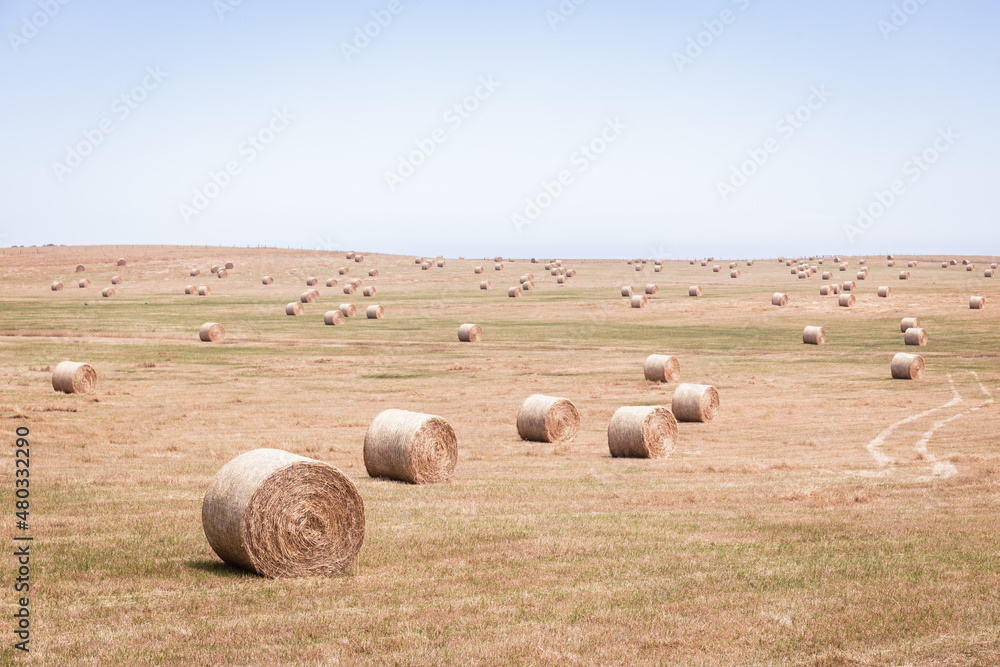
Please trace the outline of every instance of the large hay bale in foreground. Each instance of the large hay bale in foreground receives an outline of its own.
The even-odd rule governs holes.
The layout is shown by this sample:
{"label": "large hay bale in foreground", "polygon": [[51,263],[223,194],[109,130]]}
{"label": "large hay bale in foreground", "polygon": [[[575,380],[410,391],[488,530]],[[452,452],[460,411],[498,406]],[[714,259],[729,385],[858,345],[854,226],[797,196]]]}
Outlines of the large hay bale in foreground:
{"label": "large hay bale in foreground", "polygon": [[324,315],[324,325],[336,326],[344,324],[345,320],[344,314],[340,309],[328,311]]}
{"label": "large hay bale in foreground", "polygon": [[366,317],[369,319],[383,319],[384,315],[384,310],[382,306],[377,304],[374,304],[367,307],[366,312]]}
{"label": "large hay bale in foreground", "polygon": [[53,371],[52,384],[54,390],[66,393],[90,394],[94,392],[96,388],[97,375],[95,369],[90,364],[68,361],[64,361],[59,363]]}
{"label": "large hay bale in foreground", "polygon": [[694,297],[698,297],[702,296],[702,289],[698,285],[694,285],[689,287],[689,291],[688,292],[689,296]]}
{"label": "large hay bale in foreground", "polygon": [[482,328],[477,324],[462,324],[458,330],[458,339],[462,342],[480,342],[482,339]]}
{"label": "large hay bale in foreground", "polygon": [[364,503],[354,483],[338,469],[326,463],[274,449],[259,449],[242,454],[229,462],[217,473],[204,498],[202,510],[203,531],[213,551],[228,564],[272,578],[340,575],[348,572],[362,547],[365,530]]}
{"label": "large hay bale in foreground", "polygon": [[609,450],[613,457],[652,458],[665,458],[674,452],[678,433],[677,421],[674,416],[667,408],[660,406],[628,406],[619,408],[614,414],[609,424],[607,433]]}
{"label": "large hay bale in foreground", "polygon": [[647,304],[647,297],[643,294],[638,294],[632,296],[630,304],[632,308],[639,309],[645,308]]}
{"label": "large hay bale in foreground", "polygon": [[221,324],[208,322],[202,325],[199,332],[199,337],[201,341],[208,342],[219,342],[223,340],[225,336],[225,329]]}
{"label": "large hay bale in foreground", "polygon": [[719,394],[715,387],[709,385],[681,384],[674,391],[671,410],[676,420],[684,422],[708,422],[716,417],[720,406]]}
{"label": "large hay bale in foreground", "polygon": [[928,335],[925,329],[917,327],[911,327],[904,333],[904,344],[910,346],[925,346],[928,341]]}
{"label": "large hay bale in foreground", "polygon": [[901,379],[918,380],[923,379],[925,371],[925,364],[923,358],[919,355],[903,353],[896,354],[891,363],[891,374],[893,379]]}
{"label": "large hay bale in foreground", "polygon": [[901,319],[900,329],[901,333],[905,334],[908,329],[916,327],[920,327],[920,322],[919,318],[915,317],[910,317]]}
{"label": "large hay bale in foreground", "polygon": [[207,286],[198,286],[198,296],[209,296],[211,293],[211,289]]}
{"label": "large hay bale in foreground", "polygon": [[984,309],[986,305],[986,297],[980,296],[972,296],[970,299],[970,309]]}
{"label": "large hay bale in foreground", "polygon": [[356,314],[356,307],[352,304],[348,303],[344,303],[339,305],[339,309],[345,317],[354,317]]}
{"label": "large hay bale in foreground", "polygon": [[825,331],[824,327],[806,326],[803,332],[803,344],[821,345],[825,344]]}
{"label": "large hay bale in foreground", "polygon": [[364,438],[363,454],[366,470],[371,477],[386,478],[418,484],[438,483],[447,482],[453,474],[457,461],[457,437],[454,430],[446,419],[432,415],[393,409],[382,411],[371,423]]}
{"label": "large hay bale in foreground", "polygon": [[516,422],[518,434],[523,440],[541,442],[563,442],[572,440],[578,432],[580,424],[580,416],[574,404],[568,399],[535,394],[526,399],[519,410]]}
{"label": "large hay bale in foreground", "polygon": [[285,309],[286,315],[291,316],[299,316],[303,314],[304,310],[300,302],[292,302],[287,304]]}
{"label": "large hay bale in foreground", "polygon": [[264,276],[262,279],[262,284],[267,285],[273,284],[273,278],[270,276]]}
{"label": "large hay bale in foreground", "polygon": [[59,291],[63,290],[63,285],[62,283],[58,281],[54,281],[51,286],[51,290],[54,291]]}
{"label": "large hay bale in foreground", "polygon": [[671,383],[678,382],[680,378],[680,368],[679,361],[675,356],[667,355],[651,354],[644,363],[644,380],[665,383]]}
{"label": "large hay bale in foreground", "polygon": [[480,282],[480,289],[483,290],[487,290],[491,289],[491,281],[487,280],[486,280]]}
{"label": "large hay bale in foreground", "polygon": [[788,294],[780,293],[774,293],[772,296],[772,305],[779,306],[787,306],[789,299]]}
{"label": "large hay bale in foreground", "polygon": [[838,303],[840,307],[853,307],[856,303],[856,296],[852,293],[843,293],[839,295]]}
{"label": "large hay bale in foreground", "polygon": [[877,292],[879,297],[886,298],[890,297],[892,293],[891,287],[887,286],[880,286]]}

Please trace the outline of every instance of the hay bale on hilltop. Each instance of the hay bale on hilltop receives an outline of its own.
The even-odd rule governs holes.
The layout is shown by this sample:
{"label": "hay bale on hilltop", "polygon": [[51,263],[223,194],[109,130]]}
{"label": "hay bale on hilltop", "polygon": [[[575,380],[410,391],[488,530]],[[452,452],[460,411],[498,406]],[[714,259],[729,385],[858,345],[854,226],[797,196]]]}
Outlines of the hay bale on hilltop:
{"label": "hay bale on hilltop", "polygon": [[667,408],[660,406],[628,406],[619,408],[614,414],[609,424],[607,433],[609,450],[613,457],[650,458],[665,458],[674,452],[678,435],[677,421],[674,416]]}
{"label": "hay bale on hilltop", "polygon": [[447,420],[434,415],[391,409],[377,415],[366,432],[363,449],[365,467],[371,477],[392,479],[417,484],[440,483],[446,482],[452,477],[457,461],[457,437],[454,430]]}
{"label": "hay bale on hilltop", "polygon": [[343,294],[352,294],[356,293],[357,289],[356,284],[348,282],[350,283],[345,284],[343,288]]}
{"label": "hay bale on hilltop", "polygon": [[209,322],[204,324],[200,327],[199,336],[200,340],[204,342],[219,342],[223,340],[225,336],[225,330],[222,324]]}
{"label": "hay bale on hilltop", "polygon": [[717,416],[720,406],[719,394],[715,387],[709,385],[681,384],[675,389],[672,400],[672,413],[679,422],[709,422]]}
{"label": "hay bale on hilltop", "polygon": [[576,436],[580,425],[580,416],[574,404],[568,399],[536,394],[528,397],[522,405],[517,415],[516,424],[518,433],[522,440],[553,443],[570,441]]}

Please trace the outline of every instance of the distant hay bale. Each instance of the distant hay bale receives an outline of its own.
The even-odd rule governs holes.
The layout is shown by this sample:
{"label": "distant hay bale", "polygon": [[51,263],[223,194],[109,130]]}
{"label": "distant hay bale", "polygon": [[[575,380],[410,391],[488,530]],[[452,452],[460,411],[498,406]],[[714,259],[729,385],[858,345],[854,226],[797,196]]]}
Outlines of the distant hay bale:
{"label": "distant hay bale", "polygon": [[[754,266],[755,262],[755,260],[747,260],[746,262],[746,266],[749,267],[750,267]],[[821,262],[822,264],[822,259]]]}
{"label": "distant hay bale", "polygon": [[647,284],[645,288],[645,294],[650,295],[658,295],[658,286],[655,284]]}
{"label": "distant hay bale", "polygon": [[431,262],[426,262],[421,265],[421,269],[427,271],[425,270],[429,270],[433,266]]}
{"label": "distant hay bale", "polygon": [[903,353],[898,353],[894,357],[891,363],[891,375],[893,379],[898,379],[919,380],[923,379],[925,371],[925,365],[924,360],[920,355]]}
{"label": "distant hay bale", "polygon": [[334,287],[338,285],[338,280],[335,278],[331,277],[326,280],[326,283],[325,283],[327,287]]}
{"label": "distant hay bale", "polygon": [[730,272],[730,276],[732,279],[736,279],[740,277],[742,273],[738,270],[736,270],[735,269]]}
{"label": "distant hay bale", "polygon": [[966,259],[965,258],[962,262],[963,265],[968,265],[970,264],[970,260]]}
{"label": "distant hay bale", "polygon": [[539,262],[539,260],[538,259],[533,257],[530,261],[534,264]]}
{"label": "distant hay bale", "polygon": [[905,333],[908,329],[913,328],[918,328],[921,326],[919,318],[915,317],[910,317],[901,319],[900,329],[901,333]]}
{"label": "distant hay bale", "polygon": [[230,261],[227,261],[224,265],[224,269],[230,270],[234,269],[234,263]]}
{"label": "distant hay bale", "polygon": [[273,278],[270,276],[263,276],[262,280],[262,284],[267,285],[269,285],[273,283]]}
{"label": "distant hay bale", "polygon": [[786,259],[788,260],[784,260],[786,267],[791,266],[793,265],[793,261],[790,259]]}
{"label": "distant hay bale", "polygon": [[304,310],[300,302],[292,302],[287,304],[285,309],[286,315],[291,316],[299,316],[303,314]]}
{"label": "distant hay bale", "polygon": [[114,285],[118,285],[122,284],[122,280],[120,276],[114,275],[111,279],[111,284]]}
{"label": "distant hay bale", "polygon": [[799,267],[795,267],[791,269],[790,274],[791,275],[796,275],[796,276],[800,273],[800,269]]}
{"label": "distant hay bale", "polygon": [[970,263],[971,264],[966,265],[966,270],[969,272],[974,271],[975,267],[975,265]]}
{"label": "distant hay bale", "polygon": [[495,271],[499,271],[503,270],[504,267],[502,263],[496,263],[494,269],[495,267]]}
{"label": "distant hay bale", "polygon": [[544,267],[544,268],[546,271],[550,271],[553,267],[554,266],[550,263],[546,263]]}
{"label": "distant hay bale", "polygon": [[689,263],[691,266],[696,265],[696,260],[690,260]]}
{"label": "distant hay bale", "polygon": [[626,285],[621,288],[621,296],[624,297],[630,298],[634,295],[634,291],[632,286]]}
{"label": "distant hay bale", "polygon": [[475,266],[474,269],[474,273],[477,274],[482,274],[483,272],[483,267],[481,266]]}
{"label": "distant hay bale", "polygon": [[803,332],[803,344],[820,345],[825,344],[825,331],[824,327],[806,326]]}
{"label": "distant hay bale", "polygon": [[806,271],[802,271],[797,274],[798,279],[805,279],[811,276],[810,272]]}
{"label": "distant hay bale", "polygon": [[654,382],[667,383],[671,383],[678,382],[680,378],[680,366],[677,358],[669,355],[652,354],[647,357],[643,367],[645,380]]}
{"label": "distant hay bale", "polygon": [[849,263],[842,263],[839,268],[840,272],[845,272],[847,271],[849,267]]}
{"label": "distant hay bale", "polygon": [[837,295],[839,295],[842,291],[841,285],[837,284],[832,284],[830,286],[832,294]]}
{"label": "distant hay bale", "polygon": [[343,288],[343,294],[353,294],[357,292],[357,287],[352,283],[346,283]]}
{"label": "distant hay bale", "polygon": [[300,299],[301,303],[315,303],[319,296],[318,290],[307,290],[301,294]]}
{"label": "distant hay bale", "polygon": [[102,297],[111,297],[115,296],[116,292],[115,288],[111,287],[107,287],[102,290]]}
{"label": "distant hay bale", "polygon": [[382,306],[377,304],[374,304],[367,307],[366,312],[366,317],[369,319],[383,319],[384,315],[384,310]]}
{"label": "distant hay bale", "polygon": [[208,296],[212,293],[210,287],[206,286],[198,286],[198,296]]}
{"label": "distant hay bale", "polygon": [[887,263],[887,267],[891,268],[895,267],[896,264],[895,261],[890,261],[888,262]]}
{"label": "distant hay bale", "polygon": [[713,272],[719,273],[721,271],[721,267],[719,265],[715,265],[714,267],[713,265]]}
{"label": "distant hay bale", "polygon": [[846,292],[852,292],[856,290],[856,283],[853,281],[847,281],[842,284],[842,290]]}
{"label": "distant hay bale", "polygon": [[218,265],[214,265],[210,268],[210,272],[213,274],[215,274],[217,273],[219,269]]}
{"label": "distant hay bale", "polygon": [[477,324],[462,324],[458,330],[458,339],[462,342],[480,342],[482,339],[482,328]]}
{"label": "distant hay bale", "polygon": [[345,317],[354,317],[356,314],[356,309],[354,305],[348,303],[344,303],[339,305],[339,309]]}
{"label": "distant hay bale", "polygon": [[523,403],[517,415],[516,424],[519,436],[527,441],[558,443],[570,441],[576,436],[580,425],[580,416],[574,404],[568,399],[535,394],[527,398]]}
{"label": "distant hay bale", "polygon": [[899,274],[899,279],[902,280],[908,280],[910,277],[910,272],[908,271],[901,271]]}
{"label": "distant hay bale", "polygon": [[986,297],[980,296],[972,296],[970,299],[970,309],[984,309],[986,305]]}
{"label": "distant hay bale", "polygon": [[928,341],[928,335],[925,329],[917,327],[911,327],[904,333],[904,344],[910,346],[925,346]]}
{"label": "distant hay bale", "polygon": [[823,272],[822,275],[822,279],[823,281],[827,281],[832,280],[833,276],[833,272]]}
{"label": "distant hay bale", "polygon": [[866,280],[869,274],[864,271],[860,271],[862,272],[858,272],[856,276],[856,280],[862,281]]}
{"label": "distant hay bale", "polygon": [[648,301],[646,296],[643,294],[632,295],[631,302],[631,307],[640,309],[646,307]]}
{"label": "distant hay bale", "polygon": [[550,275],[555,276],[559,275],[561,274],[561,270],[557,267],[553,267],[550,271]]}
{"label": "distant hay bale", "polygon": [[502,263],[503,261],[503,257],[501,256],[496,256],[493,261],[496,263]]}
{"label": "distant hay bale", "polygon": [[566,277],[561,275],[557,277],[557,284],[558,284],[562,285],[566,283]]}
{"label": "distant hay bale", "polygon": [[200,269],[191,269],[189,273],[190,277],[195,277],[200,275]]}
{"label": "distant hay bale", "polygon": [[217,277],[221,279],[226,278],[228,275],[228,271],[221,267],[217,273]]}
{"label": "distant hay bale", "polygon": [[84,266],[85,265],[80,264],[82,265],[77,265],[75,269],[76,272],[83,272],[86,270]]}
{"label": "distant hay bale", "polygon": [[720,406],[719,394],[716,388],[710,385],[680,384],[674,391],[671,410],[678,422],[708,422],[716,417]]}
{"label": "distant hay bale", "polygon": [[820,288],[820,294],[823,296],[827,296],[831,294],[832,294],[831,286],[827,285],[825,285]]}
{"label": "distant hay bale", "polygon": [[487,280],[484,280],[480,282],[480,289],[483,290],[490,290],[491,288],[491,281]]}
{"label": "distant hay bale", "polygon": [[702,296],[702,289],[698,285],[694,285],[689,287],[689,291],[688,292],[689,296],[694,297],[698,297]]}
{"label": "distant hay bale", "polygon": [[86,279],[81,279],[78,284],[80,289],[81,288],[85,288],[90,286],[91,284],[90,280],[85,278]]}
{"label": "distant hay bale", "polygon": [[518,298],[522,296],[522,288],[518,286],[514,286],[509,288],[508,293],[509,298]]}
{"label": "distant hay bale", "polygon": [[789,299],[788,295],[783,293],[773,293],[771,301],[772,305],[779,306],[787,306]]}
{"label": "distant hay bale", "polygon": [[381,412],[371,423],[364,438],[363,453],[366,470],[372,478],[385,478],[417,484],[444,483],[452,477],[457,461],[457,437],[454,430],[447,420],[434,415],[392,409]]}
{"label": "distant hay bale", "polygon": [[189,285],[184,288],[184,293],[190,295],[196,295],[197,293],[197,286],[193,285]]}
{"label": "distant hay bale", "polygon": [[989,278],[993,278],[995,275],[995,270],[993,269],[988,269],[984,271],[984,277]]}
{"label": "distant hay bale", "polygon": [[674,452],[678,435],[677,421],[672,413],[664,406],[628,406],[617,409],[609,424],[607,432],[609,450],[613,457],[648,458],[665,458]]}
{"label": "distant hay bale", "polygon": [[355,263],[360,263],[364,261],[364,256],[359,254],[356,254],[354,258]]}
{"label": "distant hay bale", "polygon": [[353,252],[349,252],[345,255],[345,259],[350,260],[354,260],[355,258],[355,253]]}
{"label": "distant hay bale", "polygon": [[856,296],[852,293],[841,293],[838,302],[840,307],[850,307],[854,306],[856,302]]}
{"label": "distant hay bale", "polygon": [[314,286],[318,284],[318,279],[315,277],[311,276],[307,278],[306,283],[307,286]]}
{"label": "distant hay bale", "polygon": [[955,260],[950,260],[949,263],[949,265],[954,266],[958,264],[959,263]]}
{"label": "distant hay bale", "polygon": [[577,273],[575,269],[570,269],[566,271],[564,275],[568,278],[570,278],[575,277]]}
{"label": "distant hay bale", "polygon": [[363,297],[372,297],[376,296],[377,291],[375,286],[368,286],[363,289]]}
{"label": "distant hay bale", "polygon": [[338,270],[338,274],[341,275],[349,275],[349,267],[340,267]]}
{"label": "distant hay bale", "polygon": [[243,454],[228,462],[216,475],[203,500],[202,513],[203,530],[212,549],[225,563],[271,578],[291,578],[340,575],[348,573],[362,547],[365,531],[365,512],[362,498],[353,482],[338,469],[326,463],[275,449],[258,449]]}
{"label": "distant hay bale", "polygon": [[642,264],[636,264],[635,267],[635,271],[638,272],[644,271],[644,267],[645,268]]}
{"label": "distant hay bale", "polygon": [[877,293],[879,297],[886,298],[890,297],[892,293],[891,287],[887,286],[882,286],[878,288]]}
{"label": "distant hay bale", "polygon": [[662,265],[655,265],[654,268],[654,272],[662,272]]}
{"label": "distant hay bale", "polygon": [[[530,280],[520,284],[523,291],[530,291],[535,289],[535,284]],[[562,276],[559,277],[562,278]]]}
{"label": "distant hay bale", "polygon": [[126,266],[127,264],[126,260],[123,258],[119,258],[117,261],[117,266]]}
{"label": "distant hay bale", "polygon": [[416,265],[420,265],[424,263],[424,258],[423,258],[417,257],[419,258],[415,258],[414,263]]}
{"label": "distant hay bale", "polygon": [[63,290],[63,285],[62,283],[58,281],[54,281],[51,286],[51,290],[54,291],[59,291]]}
{"label": "distant hay bale", "polygon": [[437,260],[436,264],[438,268],[444,268],[446,264],[445,260],[441,259],[442,260]]}
{"label": "distant hay bale", "polygon": [[911,261],[907,263],[908,268],[915,268],[917,265],[917,263],[913,261]]}
{"label": "distant hay bale", "polygon": [[992,269],[997,270],[999,267],[1000,269],[1000,264],[996,263],[994,263],[990,265]]}
{"label": "distant hay bale", "polygon": [[200,327],[199,336],[200,340],[204,342],[219,342],[223,340],[225,336],[225,330],[222,324],[208,322],[210,323],[205,323]]}
{"label": "distant hay bale", "polygon": [[706,267],[708,264],[708,262],[706,261],[702,261],[701,264],[702,267]]}
{"label": "distant hay bale", "polygon": [[64,361],[59,363],[53,371],[52,384],[54,390],[70,394],[74,393],[81,394],[92,394],[96,389],[97,375],[95,369],[88,364],[69,361]]}
{"label": "distant hay bale", "polygon": [[887,255],[887,260],[893,260],[894,258],[894,256],[890,254],[891,255]]}
{"label": "distant hay bale", "polygon": [[346,318],[340,309],[328,311],[324,314],[324,325],[336,326],[344,324]]}
{"label": "distant hay bale", "polygon": [[731,262],[729,265],[729,267],[732,271],[732,269],[736,269],[738,265],[737,264],[736,262]]}
{"label": "distant hay bale", "polygon": [[863,266],[867,264],[867,260],[865,259],[861,259],[859,262],[859,264]]}

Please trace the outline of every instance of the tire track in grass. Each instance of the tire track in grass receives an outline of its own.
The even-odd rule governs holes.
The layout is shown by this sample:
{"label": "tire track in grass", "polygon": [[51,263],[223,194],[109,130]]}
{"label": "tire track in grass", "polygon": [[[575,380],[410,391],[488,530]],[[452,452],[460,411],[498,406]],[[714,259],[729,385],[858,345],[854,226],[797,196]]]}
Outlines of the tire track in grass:
{"label": "tire track in grass", "polygon": [[992,395],[974,371],[970,371],[988,400],[980,404],[950,417],[938,421],[927,431],[921,437],[915,445],[915,450],[932,464],[931,477],[948,478],[957,475],[958,471],[953,464],[947,461],[940,461],[932,454],[928,453],[927,445],[936,432],[951,422],[995,403]]}
{"label": "tire track in grass", "polygon": [[950,401],[938,407],[930,409],[918,414],[907,417],[894,423],[885,429],[867,444],[866,448],[879,466],[883,468],[895,463],[896,461],[880,450],[887,438],[898,428],[935,413],[939,411],[960,404],[963,400],[955,385],[950,373],[947,377],[954,396]]}

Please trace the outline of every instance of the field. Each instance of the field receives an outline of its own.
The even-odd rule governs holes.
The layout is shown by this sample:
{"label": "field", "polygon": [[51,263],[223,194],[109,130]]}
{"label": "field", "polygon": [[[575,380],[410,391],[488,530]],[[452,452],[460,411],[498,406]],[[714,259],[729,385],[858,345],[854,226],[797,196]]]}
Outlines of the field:
{"label": "field", "polygon": [[[740,279],[683,260],[637,272],[623,260],[563,260],[579,274],[562,287],[538,264],[450,259],[426,272],[409,257],[370,254],[358,265],[339,253],[271,249],[119,246],[5,249],[0,257],[0,415],[3,425],[4,553],[12,542],[15,427],[31,429],[32,661],[40,665],[666,664],[671,665],[993,665],[1000,662],[1000,415],[994,397],[1000,397],[1000,280],[982,275],[994,258],[972,258],[977,270],[940,266],[941,258],[867,258],[872,270],[851,309],[819,294],[821,276],[799,279],[775,259],[740,264]],[[365,501],[368,533],[351,575],[328,579],[270,580],[230,568],[212,552],[201,529],[201,500],[216,472],[236,455],[264,446],[328,461],[354,479]],[[669,405],[673,387],[643,381],[642,363],[651,352],[678,356],[683,381],[717,386],[723,409],[712,423],[681,423],[677,451],[665,460],[612,459],[605,438],[610,416],[621,405]],[[459,436],[459,463],[451,483],[421,487],[369,478],[362,463],[362,438],[371,419],[387,407],[426,412],[448,418]],[[568,397],[579,407],[583,426],[573,443],[557,445],[523,442],[513,424],[519,405],[532,392]],[[898,321],[917,315],[929,333],[924,381],[891,380],[888,363],[904,347]],[[92,363],[100,377],[95,395],[62,395],[51,390],[51,369],[63,359]],[[350,318],[344,326],[323,326],[323,312],[345,302],[384,305],[385,319]],[[1,664],[23,661],[11,647],[15,593],[4,583]],[[323,286],[343,266],[379,291],[374,299]],[[286,317],[283,307],[304,292],[307,275],[320,278],[320,299],[300,317]],[[659,285],[646,309],[630,309],[620,287]],[[197,328],[210,320],[226,326],[224,343],[201,343]],[[483,326],[483,343],[459,343],[456,328],[467,321]],[[538,288],[512,300],[506,290],[530,270]],[[825,326],[827,345],[802,345],[805,325]],[[860,258],[851,257],[847,273],[824,261],[836,281],[854,279]],[[236,266],[224,280],[209,274],[209,266],[231,260]],[[209,285],[211,297],[184,296],[187,284]],[[114,274],[124,279],[116,297],[100,297]],[[921,259],[908,282],[897,278],[907,259]],[[972,294],[987,296],[987,310],[969,310]],[[788,307],[771,306],[774,291],[789,293]],[[875,296],[880,284],[894,288],[890,299]],[[692,284],[702,285],[704,297],[687,297]]]}

